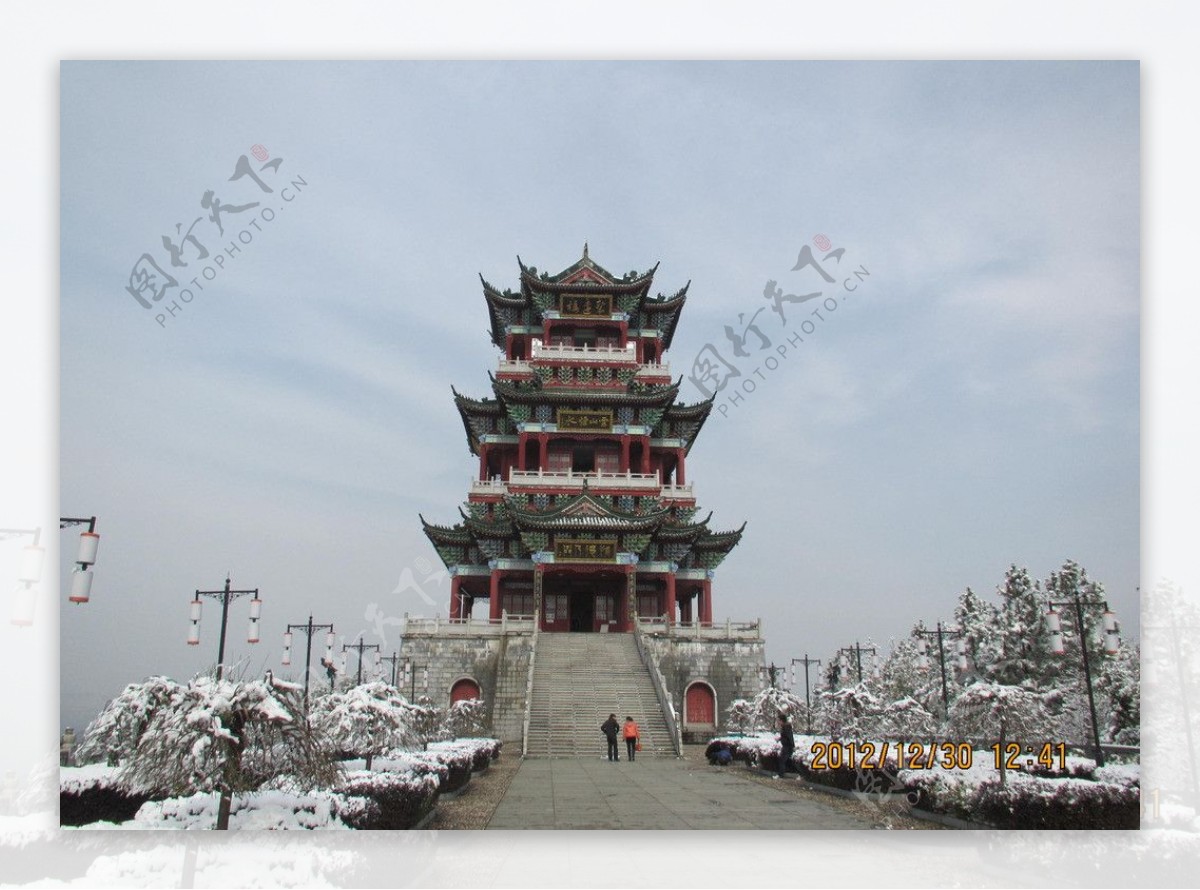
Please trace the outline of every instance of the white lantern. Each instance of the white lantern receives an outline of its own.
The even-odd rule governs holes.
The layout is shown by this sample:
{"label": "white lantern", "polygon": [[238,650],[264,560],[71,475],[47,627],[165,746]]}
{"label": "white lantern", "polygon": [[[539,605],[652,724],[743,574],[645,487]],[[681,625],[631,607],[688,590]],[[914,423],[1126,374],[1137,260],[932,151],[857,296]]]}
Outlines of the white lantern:
{"label": "white lantern", "polygon": [[190,602],[190,622],[187,641],[187,645],[198,645],[200,638],[200,625],[202,614],[202,602],[198,596]]}
{"label": "white lantern", "polygon": [[959,640],[957,646],[957,667],[959,671],[964,672],[968,670],[969,664],[967,654],[967,645],[965,640]]}
{"label": "white lantern", "polygon": [[21,584],[15,592],[11,621],[13,625],[25,627],[32,625],[35,608],[37,590],[33,585]]}
{"label": "white lantern", "polygon": [[1059,614],[1052,607],[1046,614],[1045,619],[1047,631],[1052,635],[1061,633],[1061,620]]}
{"label": "white lantern", "polygon": [[925,638],[921,637],[916,642],[916,646],[918,654],[923,657],[927,655],[927,642]]}
{"label": "white lantern", "polygon": [[290,650],[293,644],[293,635],[291,631],[287,631],[284,635],[284,648]]}
{"label": "white lantern", "polygon": [[346,650],[343,650],[338,661],[337,670],[343,674],[347,673],[348,661],[348,654]]}
{"label": "white lantern", "polygon": [[42,567],[44,562],[45,549],[35,545],[28,545],[24,550],[19,581],[29,585],[37,583],[41,578]]}
{"label": "white lantern", "polygon": [[252,617],[249,622],[247,642],[253,644],[260,642],[259,629],[259,623],[258,619]]}
{"label": "white lantern", "polygon": [[82,566],[88,566],[95,563],[98,548],[99,534],[89,531],[85,531],[81,533],[76,562]]}
{"label": "white lantern", "polygon": [[77,566],[72,573],[70,601],[78,604],[87,603],[90,598],[90,592],[93,576],[90,569]]}
{"label": "white lantern", "polygon": [[261,616],[261,611],[262,601],[256,596],[250,601],[250,619],[257,622]]}
{"label": "white lantern", "polygon": [[283,650],[282,661],[283,666],[290,666],[291,662],[291,652],[290,648],[286,648]]}
{"label": "white lantern", "polygon": [[1119,651],[1120,644],[1119,629],[1114,613],[1110,611],[1106,610],[1104,614],[1105,646],[1105,652],[1109,655],[1116,655]]}

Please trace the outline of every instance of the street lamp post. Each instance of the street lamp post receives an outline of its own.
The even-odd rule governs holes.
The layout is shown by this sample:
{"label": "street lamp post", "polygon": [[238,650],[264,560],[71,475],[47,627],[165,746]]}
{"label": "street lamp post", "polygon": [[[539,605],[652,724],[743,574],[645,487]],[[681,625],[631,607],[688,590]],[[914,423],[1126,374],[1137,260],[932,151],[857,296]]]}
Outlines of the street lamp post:
{"label": "street lamp post", "polygon": [[778,674],[780,669],[773,662],[768,666],[761,666],[757,669],[761,677],[768,679],[770,688],[775,689],[777,685]]}
{"label": "street lamp post", "polygon": [[381,656],[380,661],[386,661],[391,663],[391,685],[395,688],[398,684],[398,678],[397,674],[400,657],[397,651],[391,655],[387,656]]}
{"label": "street lamp post", "polygon": [[810,684],[809,673],[810,665],[822,663],[820,659],[810,659],[806,652],[804,657],[799,659],[795,658],[791,659],[791,663],[790,668],[792,673],[790,685],[794,688],[795,682],[795,677],[794,672],[796,664],[803,664],[805,675],[805,700],[806,704],[807,724],[806,732],[811,735],[812,731],[812,715],[810,695]]}
{"label": "street lamp post", "polygon": [[306,634],[306,653],[304,679],[304,705],[307,712],[311,661],[312,640],[314,633],[323,630],[327,632],[326,645],[326,661],[332,664],[332,651],[335,640],[333,624],[314,624],[311,613],[306,624],[288,624],[284,637],[284,652],[282,661],[283,665],[291,665],[292,634],[297,630]]}
{"label": "street lamp post", "polygon": [[417,669],[421,669],[425,671],[426,684],[428,681],[428,664],[419,665],[410,659],[404,659],[404,672],[405,678],[410,682],[410,702],[415,701],[415,691],[416,673]]}
{"label": "street lamp post", "polygon": [[[30,536],[34,540],[24,549],[16,601],[13,608],[11,623],[18,626],[31,626],[36,595],[35,586],[40,581],[46,549],[40,545],[41,527],[31,529],[0,529],[0,538]],[[69,601],[78,604],[89,602],[93,576],[91,567],[95,564],[100,536],[95,532],[97,518],[93,516],[88,518],[70,517],[60,517],[60,530],[74,525],[87,525],[88,529],[81,533],[74,569],[72,573]]]}
{"label": "street lamp post", "polygon": [[261,615],[261,602],[258,589],[232,590],[230,578],[228,574],[223,589],[207,591],[196,590],[191,605],[190,625],[187,645],[198,645],[201,614],[201,597],[209,597],[221,600],[222,607],[216,673],[216,679],[221,681],[223,674],[229,603],[245,595],[253,595],[250,614],[250,623],[247,642],[253,644],[259,642],[258,626]]}
{"label": "street lamp post", "polygon": [[343,654],[350,650],[356,650],[358,654],[358,661],[356,685],[361,685],[362,681],[363,657],[365,650],[374,650],[378,656],[380,649],[380,644],[365,644],[360,637],[357,643],[351,644],[344,644],[342,648]]}
{"label": "street lamp post", "polygon": [[919,636],[917,643],[917,647],[920,660],[920,667],[927,670],[929,662],[927,654],[927,643],[926,638],[936,638],[940,670],[944,711],[944,716],[948,717],[948,684],[944,642],[944,638],[959,639],[957,655],[958,659],[957,667],[961,671],[965,671],[967,667],[966,644],[961,631],[956,629],[947,629],[940,620],[936,626],[936,630],[919,630],[914,632]]}
{"label": "street lamp post", "polygon": [[859,683],[863,683],[862,660],[861,656],[863,652],[868,652],[873,655],[877,655],[877,651],[875,647],[863,647],[856,641],[853,647],[844,647],[838,650],[840,655],[842,653],[854,653],[856,658],[857,674]]}
{"label": "street lamp post", "polygon": [[1104,766],[1104,759],[1100,741],[1087,641],[1087,635],[1083,619],[1084,607],[1103,609],[1103,625],[1106,637],[1105,650],[1107,654],[1116,654],[1119,647],[1119,637],[1115,615],[1110,611],[1107,601],[1084,602],[1076,588],[1070,600],[1061,602],[1049,601],[1046,624],[1051,640],[1051,651],[1056,655],[1066,654],[1060,616],[1056,608],[1073,606],[1076,615],[1081,657],[1090,712],[1094,755],[1097,766]]}

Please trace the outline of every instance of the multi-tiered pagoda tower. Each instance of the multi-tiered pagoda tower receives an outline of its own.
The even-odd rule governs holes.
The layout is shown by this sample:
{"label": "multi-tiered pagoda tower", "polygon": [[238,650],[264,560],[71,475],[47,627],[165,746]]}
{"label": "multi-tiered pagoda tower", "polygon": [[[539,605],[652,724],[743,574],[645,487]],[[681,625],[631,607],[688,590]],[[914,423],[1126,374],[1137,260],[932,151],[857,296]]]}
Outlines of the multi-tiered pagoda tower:
{"label": "multi-tiered pagoda tower", "polygon": [[691,404],[676,402],[681,380],[673,382],[665,358],[686,299],[687,286],[672,295],[650,295],[654,271],[616,276],[592,261],[585,244],[582,259],[555,276],[520,263],[520,289],[500,291],[483,280],[493,342],[503,353],[491,381],[493,397],[476,399],[454,392],[471,453],[478,458],[478,470],[459,522],[449,527],[423,522],[425,531],[451,574],[450,620],[470,619],[477,600],[487,600],[488,617],[535,616],[539,631],[625,632],[635,629],[637,618],[662,618],[665,625],[712,624],[712,573],[739,541],[743,530],[714,531],[699,513],[686,470],[687,456],[712,406],[712,400]]}

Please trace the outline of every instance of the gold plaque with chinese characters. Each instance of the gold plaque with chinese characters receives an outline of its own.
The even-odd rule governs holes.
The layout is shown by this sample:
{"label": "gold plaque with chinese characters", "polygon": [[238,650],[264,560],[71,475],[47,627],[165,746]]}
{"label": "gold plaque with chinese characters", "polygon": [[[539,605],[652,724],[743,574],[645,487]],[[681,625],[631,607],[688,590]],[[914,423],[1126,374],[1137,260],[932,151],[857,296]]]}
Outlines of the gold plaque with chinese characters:
{"label": "gold plaque with chinese characters", "polygon": [[611,317],[613,310],[613,295],[592,295],[560,294],[558,300],[558,310],[561,316],[588,317]]}
{"label": "gold plaque with chinese characters", "polygon": [[602,540],[568,539],[556,538],[554,544],[554,555],[556,561],[572,562],[616,562],[617,540]]}
{"label": "gold plaque with chinese characters", "polygon": [[591,432],[608,432],[612,429],[613,415],[612,410],[598,410],[582,409],[578,410],[560,409],[556,413],[556,423],[559,431]]}

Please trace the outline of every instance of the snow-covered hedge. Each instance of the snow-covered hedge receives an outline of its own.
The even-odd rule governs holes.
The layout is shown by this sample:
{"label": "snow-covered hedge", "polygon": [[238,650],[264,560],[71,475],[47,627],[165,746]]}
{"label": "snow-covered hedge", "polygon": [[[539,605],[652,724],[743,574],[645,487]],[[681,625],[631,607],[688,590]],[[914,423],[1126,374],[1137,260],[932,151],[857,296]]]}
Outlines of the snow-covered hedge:
{"label": "snow-covered hedge", "polygon": [[93,764],[81,767],[65,767],[60,770],[60,825],[75,826],[98,822],[120,823],[132,819],[149,797],[143,794],[135,794],[122,787],[118,779],[118,768],[100,764]]}
{"label": "snow-covered hedge", "polygon": [[[898,769],[894,745],[882,767],[826,769],[812,769],[814,742],[828,743],[828,738],[797,735],[791,767],[806,780],[850,792],[905,794],[910,803],[922,809],[1000,828],[1045,829],[1137,829],[1140,815],[1139,768],[1136,764],[1115,765],[1098,768],[1091,758],[1068,756],[1064,769],[1033,766],[1027,769],[1009,771],[1004,784],[992,763],[992,751],[977,751],[969,769]],[[712,739],[705,752],[711,760],[718,749],[729,750],[734,760],[755,768],[777,771],[780,752],[778,737],[767,732],[742,737],[726,736]]]}
{"label": "snow-covered hedge", "polygon": [[433,808],[439,794],[439,778],[433,773],[419,773],[405,771],[379,772],[362,770],[349,773],[344,781],[337,786],[334,796],[339,802],[338,812],[349,826],[361,830],[405,830],[415,827]]}
{"label": "snow-covered hedge", "polygon": [[[340,817],[338,796],[324,792],[298,794],[275,790],[264,790],[234,796],[231,805],[230,830],[292,830],[345,829],[349,827]],[[132,823],[123,824],[122,828],[147,829],[210,830],[215,822],[218,803],[218,795],[206,793],[145,803],[137,813]],[[354,810],[359,804],[355,800],[347,809]]]}

